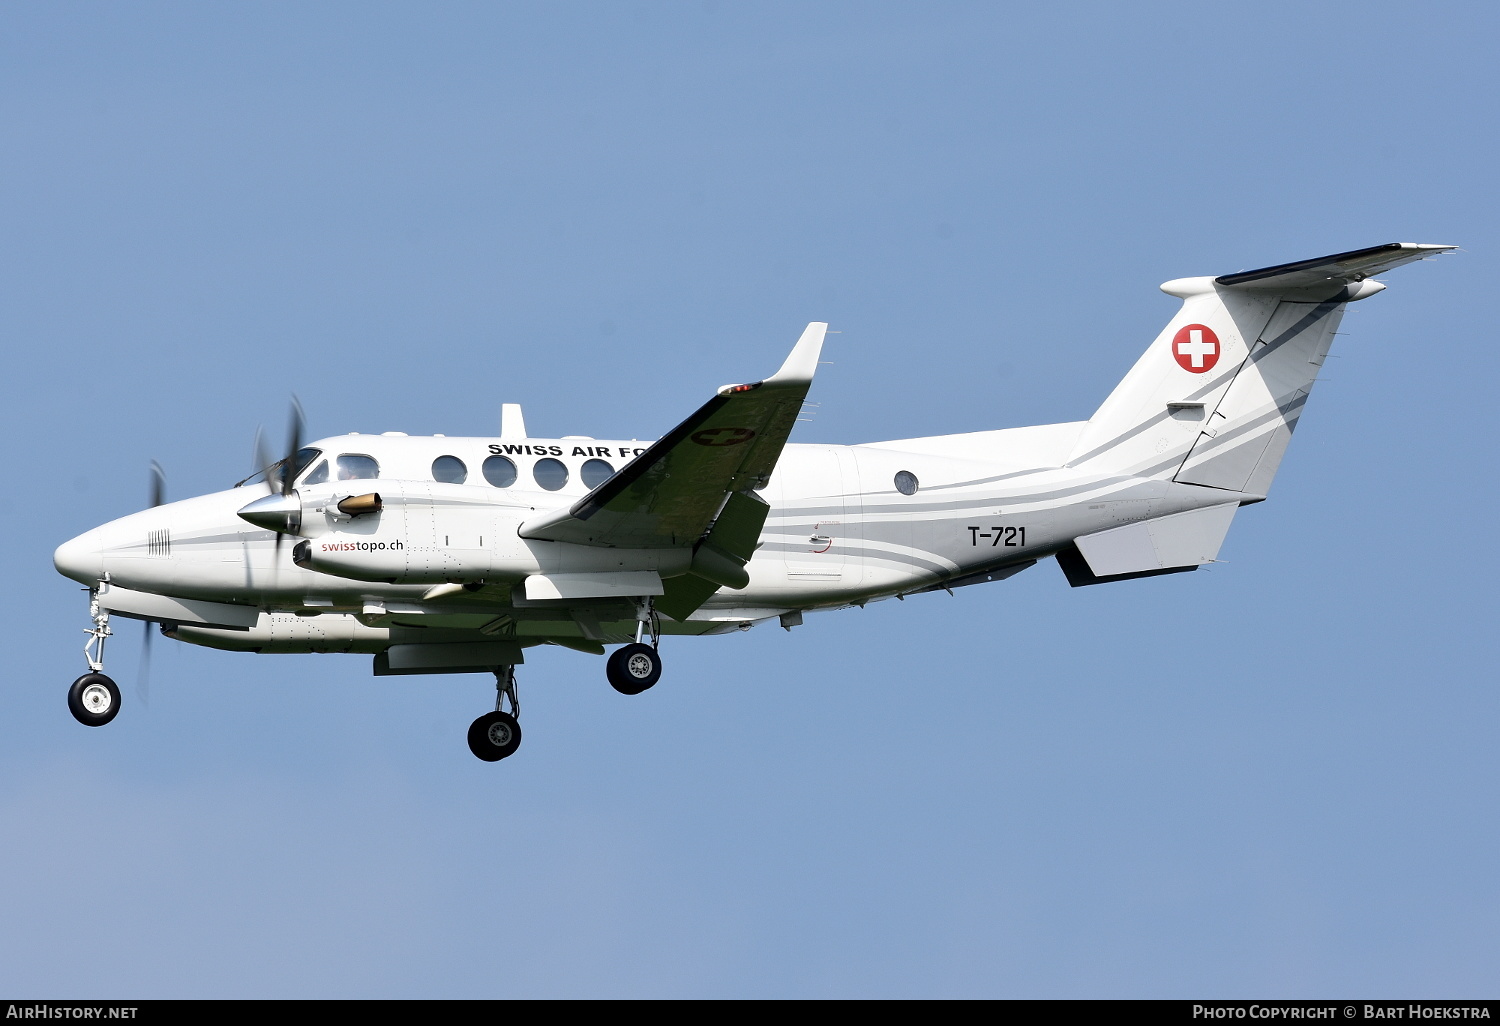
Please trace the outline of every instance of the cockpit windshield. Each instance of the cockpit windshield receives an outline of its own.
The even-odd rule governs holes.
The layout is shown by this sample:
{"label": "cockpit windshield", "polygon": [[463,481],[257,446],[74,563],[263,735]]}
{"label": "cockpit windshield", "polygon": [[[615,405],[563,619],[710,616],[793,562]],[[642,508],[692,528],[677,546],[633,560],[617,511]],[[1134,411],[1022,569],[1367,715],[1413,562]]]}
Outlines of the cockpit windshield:
{"label": "cockpit windshield", "polygon": [[[283,458],[256,472],[249,477],[235,483],[234,487],[238,488],[256,479],[263,478],[275,489],[281,487],[282,470],[288,463],[287,459]],[[321,454],[322,450],[310,447],[300,448],[291,460],[293,468],[292,479],[294,480],[306,470]]]}
{"label": "cockpit windshield", "polygon": [[322,450],[311,447],[304,447],[297,452],[294,458],[292,476],[293,480],[300,476],[321,454]]}

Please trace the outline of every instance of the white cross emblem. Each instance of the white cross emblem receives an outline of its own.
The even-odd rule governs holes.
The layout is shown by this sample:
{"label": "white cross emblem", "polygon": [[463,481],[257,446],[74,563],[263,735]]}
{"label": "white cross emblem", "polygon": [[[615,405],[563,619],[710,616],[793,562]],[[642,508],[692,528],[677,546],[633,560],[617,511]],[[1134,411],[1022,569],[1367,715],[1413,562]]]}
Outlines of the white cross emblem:
{"label": "white cross emblem", "polygon": [[1203,337],[1203,330],[1194,328],[1189,331],[1189,341],[1177,343],[1177,354],[1191,358],[1191,364],[1193,368],[1204,368],[1204,357],[1217,355],[1217,342],[1205,341]]}

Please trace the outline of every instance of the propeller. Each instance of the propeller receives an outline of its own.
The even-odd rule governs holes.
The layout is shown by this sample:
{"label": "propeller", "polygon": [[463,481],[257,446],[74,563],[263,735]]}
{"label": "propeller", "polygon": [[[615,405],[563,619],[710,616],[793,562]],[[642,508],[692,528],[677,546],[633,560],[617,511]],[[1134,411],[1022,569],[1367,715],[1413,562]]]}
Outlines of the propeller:
{"label": "propeller", "polygon": [[152,647],[153,629],[156,625],[150,621],[143,621],[144,632],[138,673],[136,690],[143,708],[149,708],[149,696],[150,692],[149,681],[152,656]]}
{"label": "propeller", "polygon": [[[143,708],[149,708],[149,676],[151,659],[153,627],[153,621],[143,621],[144,634],[136,689]],[[164,504],[166,484],[164,468],[154,459],[149,462],[149,489],[150,507],[154,508]]]}
{"label": "propeller", "polygon": [[252,459],[253,463],[252,468],[253,472],[250,477],[238,483],[236,488],[260,475],[265,475],[265,481],[273,493],[276,489],[271,484],[273,458],[267,444],[263,428],[258,425],[256,429]]}
{"label": "propeller", "polygon": [[305,414],[299,400],[294,394],[291,399],[287,437],[288,441],[285,458],[277,465],[273,481],[272,475],[268,473],[268,483],[273,491],[279,491],[282,496],[289,496],[292,492],[297,468],[296,457],[302,446],[302,437],[305,425]]}
{"label": "propeller", "polygon": [[275,533],[274,566],[279,566],[280,549],[285,535],[297,533],[300,525],[301,508],[294,489],[298,465],[297,456],[301,449],[305,423],[305,414],[299,400],[293,394],[288,425],[286,456],[271,464],[264,433],[258,429],[255,441],[255,460],[264,470],[251,475],[246,482],[263,473],[270,494],[242,508],[238,513],[244,520]]}
{"label": "propeller", "polygon": [[[289,415],[287,455],[282,462],[279,474],[279,489],[282,497],[289,497],[293,495],[297,464],[297,456],[302,446],[302,438],[305,425],[305,414],[298,398],[293,394],[291,398],[291,406]],[[279,553],[285,533],[277,531],[275,539],[275,565],[279,567]],[[300,506],[297,515],[298,522],[296,526],[300,528]]]}
{"label": "propeller", "polygon": [[252,455],[252,473],[232,486],[238,488],[260,477],[266,482],[270,494],[290,494],[293,476],[284,472],[289,468],[295,471],[296,454],[300,450],[305,421],[305,414],[298,398],[294,394],[291,398],[288,433],[288,448],[286,456],[280,460],[274,459],[263,427],[257,426],[254,439]]}
{"label": "propeller", "polygon": [[154,508],[163,504],[165,500],[165,474],[161,465],[154,458],[150,463],[150,507]]}

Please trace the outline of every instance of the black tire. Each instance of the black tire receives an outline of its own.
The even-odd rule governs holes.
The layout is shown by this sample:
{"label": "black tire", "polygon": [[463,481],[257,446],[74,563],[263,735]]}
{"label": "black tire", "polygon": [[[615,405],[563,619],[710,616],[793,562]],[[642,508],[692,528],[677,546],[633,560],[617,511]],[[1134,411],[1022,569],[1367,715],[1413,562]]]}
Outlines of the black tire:
{"label": "black tire", "polygon": [[471,725],[468,732],[468,744],[474,755],[483,761],[495,762],[514,754],[521,741],[521,729],[517,720],[507,712],[495,711],[479,717]]}
{"label": "black tire", "polygon": [[121,701],[119,689],[113,680],[102,674],[90,672],[77,679],[70,687],[68,693],[68,704],[70,712],[81,723],[88,726],[102,726],[110,722],[118,713]]}
{"label": "black tire", "polygon": [[658,651],[648,644],[633,643],[621,647],[608,658],[606,669],[609,682],[616,691],[628,695],[640,694],[654,685],[661,677],[662,665]]}

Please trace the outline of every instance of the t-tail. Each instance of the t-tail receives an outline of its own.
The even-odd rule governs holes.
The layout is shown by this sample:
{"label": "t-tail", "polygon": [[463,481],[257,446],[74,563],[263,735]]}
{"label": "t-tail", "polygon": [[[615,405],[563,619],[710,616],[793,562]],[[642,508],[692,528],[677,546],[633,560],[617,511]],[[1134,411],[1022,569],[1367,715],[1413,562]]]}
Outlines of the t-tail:
{"label": "t-tail", "polygon": [[1190,570],[1214,560],[1238,506],[1265,498],[1348,304],[1374,295],[1386,287],[1371,276],[1457,247],[1442,245],[1395,243],[1223,276],[1176,279],[1161,285],[1163,291],[1184,300],[1180,310],[1088,422],[1067,462],[1069,467],[1110,477],[1146,479],[1196,487],[1172,489],[1176,513],[1083,536],[1057,555],[1073,586]]}
{"label": "t-tail", "polygon": [[1265,497],[1348,303],[1370,297],[1386,287],[1370,276],[1455,248],[1446,245],[1396,243],[1222,276],[1175,279],[1160,286],[1164,292],[1184,300],[1180,310],[1088,422],[1067,464],[1072,468],[1170,480],[1259,497]]}

